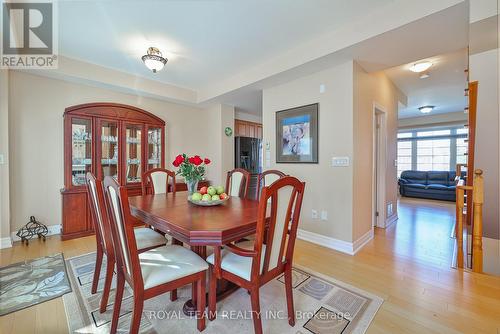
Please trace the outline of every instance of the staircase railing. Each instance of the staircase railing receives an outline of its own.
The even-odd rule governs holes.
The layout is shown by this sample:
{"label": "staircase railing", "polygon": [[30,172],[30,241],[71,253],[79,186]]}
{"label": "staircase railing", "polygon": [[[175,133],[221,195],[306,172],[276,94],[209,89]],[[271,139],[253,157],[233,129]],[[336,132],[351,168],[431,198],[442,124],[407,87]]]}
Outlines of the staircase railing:
{"label": "staircase railing", "polygon": [[[483,251],[482,247],[483,221],[484,185],[483,171],[479,169],[474,170],[473,186],[465,185],[465,180],[459,177],[457,180],[456,193],[456,222],[455,229],[457,257],[457,268],[468,268],[475,272],[483,272]],[[466,242],[464,247],[464,239],[463,237],[464,231],[472,235],[472,243]],[[466,217],[470,214],[473,218],[470,226],[464,225],[464,217]],[[464,248],[468,256],[470,253],[470,261],[464,257]],[[472,193],[472,206],[470,202],[470,197],[467,197],[466,193]]]}

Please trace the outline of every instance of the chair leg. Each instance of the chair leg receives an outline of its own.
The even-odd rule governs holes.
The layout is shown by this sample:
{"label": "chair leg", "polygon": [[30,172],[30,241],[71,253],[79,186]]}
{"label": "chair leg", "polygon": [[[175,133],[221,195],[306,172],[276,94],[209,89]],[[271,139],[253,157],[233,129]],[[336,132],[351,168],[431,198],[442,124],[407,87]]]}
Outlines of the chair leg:
{"label": "chair leg", "polygon": [[197,328],[200,332],[204,330],[206,326],[205,316],[206,302],[206,271],[203,271],[200,278],[197,282]]}
{"label": "chair leg", "polygon": [[100,246],[97,247],[96,261],[93,278],[92,288],[91,289],[91,293],[94,294],[97,292],[98,282],[100,277],[100,273],[102,264],[103,256],[103,252]]}
{"label": "chair leg", "polygon": [[117,285],[116,290],[114,307],[110,333],[115,334],[117,330],[117,327],[119,318],[123,295],[125,283],[125,279],[123,275],[124,274],[118,273],[117,276]]}
{"label": "chair leg", "polygon": [[215,274],[214,267],[210,265],[209,272],[209,297],[208,316],[209,320],[213,321],[216,317],[216,308],[217,278]]}
{"label": "chair leg", "polygon": [[134,294],[134,304],[132,316],[130,329],[129,333],[132,334],[138,334],[139,332],[140,325],[142,316],[144,301],[144,296],[141,294]]}
{"label": "chair leg", "polygon": [[262,324],[260,314],[259,288],[257,286],[256,288],[252,288],[251,293],[251,294],[252,316],[254,325],[254,330],[255,334],[261,334],[263,333],[262,328]]}
{"label": "chair leg", "polygon": [[288,318],[290,326],[294,327],[295,323],[295,316],[293,299],[292,278],[291,266],[288,266],[285,270],[285,285],[287,304]]}
{"label": "chair leg", "polygon": [[114,263],[115,265],[114,261],[113,261],[108,258],[108,262],[107,263],[105,281],[103,291],[101,298],[100,309],[100,313],[104,313],[106,310],[109,297],[110,290],[113,277]]}
{"label": "chair leg", "polygon": [[177,289],[175,289],[171,291],[170,295],[170,299],[172,302],[177,300]]}

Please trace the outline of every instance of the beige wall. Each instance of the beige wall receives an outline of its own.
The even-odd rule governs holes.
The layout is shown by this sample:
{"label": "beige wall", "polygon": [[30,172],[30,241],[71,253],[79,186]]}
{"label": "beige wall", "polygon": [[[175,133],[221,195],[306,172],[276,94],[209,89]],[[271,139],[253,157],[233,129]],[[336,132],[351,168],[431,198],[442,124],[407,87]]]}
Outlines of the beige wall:
{"label": "beige wall", "polygon": [[206,141],[207,145],[211,148],[212,155],[208,157],[212,160],[212,165],[210,166],[211,176],[210,180],[212,180],[214,185],[225,185],[227,171],[228,171],[234,168],[234,136],[227,137],[224,132],[225,127],[234,127],[234,107],[226,105],[217,104],[210,107],[205,110],[209,116],[207,122],[207,129],[201,134],[201,138]]}
{"label": "beige wall", "polygon": [[[305,195],[303,204],[301,221],[299,228],[343,241],[352,242],[352,222],[353,202],[352,183],[353,171],[352,166],[346,167],[331,167],[331,158],[335,156],[344,156],[353,157],[353,117],[352,113],[353,103],[353,62],[348,62],[340,65],[263,91],[263,144],[269,143],[271,160],[268,169],[279,169],[306,182]],[[319,102],[319,164],[276,164],[275,112],[285,109]],[[311,220],[311,209],[328,210],[328,221]],[[319,88],[320,84],[324,84],[327,90],[321,94]]]}
{"label": "beige wall", "polygon": [[7,70],[0,70],[0,154],[2,154],[4,158],[4,164],[0,164],[0,238],[7,238],[10,234],[10,214],[9,191],[9,135],[8,108],[9,102],[8,98],[9,92],[8,88],[9,74]]}
{"label": "beige wall", "polygon": [[406,103],[406,96],[382,73],[366,73],[358,64],[354,62],[354,94],[353,99],[354,103],[353,134],[354,141],[353,200],[353,239],[357,240],[371,229],[372,219],[373,173],[374,121],[374,106],[385,112],[386,146],[380,149],[385,151],[385,166],[386,170],[385,179],[385,215],[386,219],[390,218],[387,209],[387,204],[392,203],[393,211],[392,215],[397,216],[397,170],[394,163],[397,157],[397,128],[398,102]]}
{"label": "beige wall", "polygon": [[468,123],[467,114],[463,111],[454,112],[434,115],[429,115],[417,117],[404,118],[398,120],[398,126],[400,129],[409,128],[415,128],[429,126],[437,126],[460,125],[464,125]]}
{"label": "beige wall", "polygon": [[262,123],[262,115],[251,114],[246,112],[241,111],[236,108],[235,109],[235,114],[234,118],[240,120],[258,123]]}
{"label": "beige wall", "polygon": [[[177,154],[182,153],[213,157],[214,148],[217,144],[212,137],[220,130],[212,127],[210,113],[200,109],[148,98],[115,92],[110,90],[62,81],[15,71],[10,73],[9,105],[10,147],[11,156],[10,167],[11,199],[11,230],[14,231],[27,222],[30,215],[34,215],[41,221],[49,225],[61,224],[61,201],[59,192],[63,185],[63,112],[66,107],[77,104],[100,101],[115,102],[132,105],[149,111],[166,121],[166,168],[173,168],[171,163]],[[218,178],[219,172],[213,168],[208,169],[208,179]]]}
{"label": "beige wall", "polygon": [[[469,57],[469,72],[471,81],[478,81],[477,124],[475,154],[475,168],[483,169],[485,181],[485,200],[483,212],[484,225],[483,230],[483,235],[489,238],[500,239],[500,214],[499,210],[500,192],[499,186],[500,182],[500,148],[499,87],[498,79],[499,73],[499,59],[500,52],[498,40],[498,4],[496,0],[470,1],[470,21],[471,25],[470,44],[476,46],[478,40],[483,40],[485,36],[494,36],[486,41],[481,42],[482,47],[471,49]],[[492,25],[492,21],[497,24]]]}

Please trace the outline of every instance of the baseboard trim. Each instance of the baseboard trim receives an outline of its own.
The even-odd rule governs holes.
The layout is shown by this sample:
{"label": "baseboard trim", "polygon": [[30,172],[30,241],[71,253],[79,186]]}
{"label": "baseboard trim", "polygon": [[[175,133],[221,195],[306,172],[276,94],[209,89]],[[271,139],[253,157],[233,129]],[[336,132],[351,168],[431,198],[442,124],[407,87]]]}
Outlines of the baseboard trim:
{"label": "baseboard trim", "polygon": [[353,254],[355,254],[360,250],[370,241],[374,238],[374,230],[372,227],[370,230],[361,237],[355,241],[354,240],[353,247]]}
{"label": "baseboard trim", "polygon": [[369,231],[359,239],[353,242],[349,242],[334,238],[329,237],[312,232],[301,229],[298,229],[297,236],[299,239],[311,242],[334,250],[351,255],[355,254],[365,245],[373,238],[374,234],[373,228]]}
{"label": "baseboard trim", "polygon": [[[48,225],[47,227],[48,231],[47,236],[56,235],[61,234],[61,228],[62,228],[60,224],[55,224],[57,225]],[[11,233],[11,238],[12,242],[20,241],[22,239],[16,235],[17,231]]]}
{"label": "baseboard trim", "polygon": [[0,249],[8,248],[12,247],[12,242],[11,237],[3,237],[5,238],[0,238]]}
{"label": "baseboard trim", "polygon": [[389,227],[398,220],[398,215],[396,214],[398,213],[394,214],[386,219],[385,226],[384,228],[388,228]]}

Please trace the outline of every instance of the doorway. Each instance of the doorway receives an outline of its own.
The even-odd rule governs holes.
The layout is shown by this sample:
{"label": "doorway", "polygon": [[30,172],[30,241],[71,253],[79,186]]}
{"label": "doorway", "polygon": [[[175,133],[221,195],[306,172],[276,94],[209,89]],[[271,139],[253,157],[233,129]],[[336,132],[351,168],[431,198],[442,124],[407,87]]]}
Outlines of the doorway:
{"label": "doorway", "polygon": [[386,196],[386,187],[385,183],[386,171],[387,130],[386,127],[386,113],[383,107],[382,107],[374,103],[373,114],[373,132],[374,136],[373,141],[373,183],[372,226],[376,227],[385,228],[386,226],[386,212],[385,208]]}

